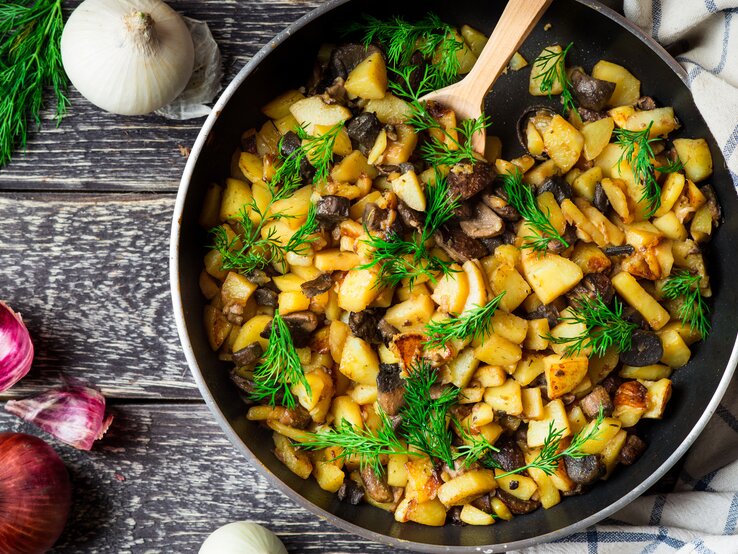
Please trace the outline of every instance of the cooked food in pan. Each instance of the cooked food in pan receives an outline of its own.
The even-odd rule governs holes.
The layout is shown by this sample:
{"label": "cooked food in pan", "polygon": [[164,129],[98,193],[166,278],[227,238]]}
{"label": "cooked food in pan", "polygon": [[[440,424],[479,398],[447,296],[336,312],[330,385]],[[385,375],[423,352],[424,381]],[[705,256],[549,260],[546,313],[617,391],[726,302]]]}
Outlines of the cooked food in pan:
{"label": "cooked food in pan", "polygon": [[293,472],[350,503],[367,502],[392,513],[399,522],[485,524],[557,505],[565,495],[580,494],[636,460],[648,446],[637,432],[640,420],[667,417],[672,373],[690,360],[690,346],[709,333],[710,282],[702,252],[722,216],[709,180],[713,167],[707,143],[701,138],[669,138],[680,126],[674,109],[642,94],[649,88],[622,66],[603,59],[591,68],[569,67],[566,57],[576,45],[549,45],[530,63],[516,53],[508,70],[530,72],[531,107],[517,121],[521,156],[503,160],[500,140],[488,135],[484,156],[473,151],[470,138],[475,132],[495,133],[494,120],[463,120],[442,104],[422,101],[425,94],[457,80],[472,67],[487,38],[469,26],[456,30],[432,15],[420,21],[363,19],[352,30],[362,41],[322,47],[310,82],[300,89],[285,91],[262,108],[266,120],[245,131],[226,180],[207,190],[200,223],[213,231],[199,284],[208,301],[203,318],[211,346],[234,365],[231,377],[249,405],[246,416],[273,429],[274,454]]}

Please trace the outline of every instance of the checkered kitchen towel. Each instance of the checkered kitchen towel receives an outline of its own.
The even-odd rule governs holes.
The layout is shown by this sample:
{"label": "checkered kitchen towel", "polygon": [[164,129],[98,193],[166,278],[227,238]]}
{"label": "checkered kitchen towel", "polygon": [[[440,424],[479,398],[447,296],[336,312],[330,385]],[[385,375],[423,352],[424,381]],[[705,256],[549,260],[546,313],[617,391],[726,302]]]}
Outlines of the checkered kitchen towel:
{"label": "checkered kitchen towel", "polygon": [[[642,497],[601,524],[561,540],[525,550],[526,554],[568,554],[693,553],[738,554],[738,376],[733,381],[712,419],[687,455],[673,492]],[[687,48],[677,58],[687,71],[689,83],[697,105],[722,150],[735,184],[738,189],[738,0],[624,0],[625,15],[667,47],[684,40]]]}

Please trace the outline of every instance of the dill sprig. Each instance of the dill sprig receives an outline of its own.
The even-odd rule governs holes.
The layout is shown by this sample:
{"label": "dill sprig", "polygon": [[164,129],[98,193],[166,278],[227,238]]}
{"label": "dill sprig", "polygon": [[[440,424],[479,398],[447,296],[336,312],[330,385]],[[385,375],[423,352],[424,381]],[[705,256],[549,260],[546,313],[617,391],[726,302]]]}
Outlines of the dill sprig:
{"label": "dill sprig", "polygon": [[688,270],[679,270],[667,278],[662,290],[664,297],[674,300],[681,300],[681,305],[678,310],[678,315],[684,326],[688,325],[693,332],[698,332],[703,338],[710,332],[709,309],[700,291],[699,285],[702,278],[700,275],[692,275]]}
{"label": "dill sprig", "polygon": [[534,68],[546,69],[542,73],[538,74],[534,79],[540,79],[540,90],[551,98],[554,83],[557,81],[561,84],[562,88],[561,98],[564,106],[565,113],[572,110],[578,113],[575,107],[571,90],[572,84],[566,72],[565,65],[565,59],[567,54],[574,44],[571,42],[560,52],[556,52],[546,47],[541,54],[534,62]]}
{"label": "dill sprig", "polygon": [[655,178],[653,160],[654,154],[650,143],[660,140],[658,137],[650,138],[650,132],[653,122],[649,122],[648,126],[640,131],[632,131],[618,127],[614,131],[616,142],[622,149],[617,165],[624,160],[627,160],[631,167],[635,180],[643,185],[643,191],[639,201],[647,204],[649,218],[657,211],[661,204],[661,189]]}
{"label": "dill sprig", "polygon": [[632,343],[632,334],[638,328],[636,324],[625,320],[622,316],[623,304],[615,297],[612,308],[607,306],[598,293],[596,300],[586,296],[578,298],[571,308],[571,315],[560,319],[575,324],[584,324],[586,329],[578,335],[569,337],[555,337],[548,333],[544,337],[552,343],[566,345],[564,352],[565,356],[577,355],[583,350],[591,348],[591,355],[604,356],[606,351],[610,346],[615,345],[621,353],[630,350]]}
{"label": "dill sprig", "polygon": [[395,433],[392,425],[386,413],[380,408],[377,413],[381,420],[381,424],[375,433],[365,428],[358,428],[344,418],[332,429],[315,433],[306,433],[307,439],[300,442],[299,446],[306,449],[315,450],[340,446],[341,450],[331,461],[343,459],[349,456],[356,456],[359,460],[361,468],[371,467],[377,475],[382,475],[384,469],[381,463],[381,456],[399,454],[404,455],[421,456],[418,452],[409,451],[401,442]]}
{"label": "dill sprig", "polygon": [[415,362],[410,366],[406,381],[405,404],[401,411],[402,421],[402,432],[407,441],[408,445],[413,446],[431,457],[439,459],[453,468],[454,456],[451,448],[452,432],[448,425],[448,411],[451,405],[457,401],[460,390],[452,385],[443,389],[435,398],[431,398],[431,390],[438,378],[437,372],[427,360],[422,359]]}
{"label": "dill sprig", "polygon": [[465,442],[456,447],[455,459],[463,459],[464,466],[468,468],[476,462],[480,462],[487,467],[494,468],[499,468],[499,464],[494,459],[489,457],[490,452],[498,452],[500,451],[481,434],[473,435],[457,420],[453,420],[458,434]]}
{"label": "dill sprig", "polygon": [[290,238],[284,248],[285,253],[292,252],[299,255],[303,255],[309,247],[317,238],[315,235],[319,229],[319,223],[317,219],[317,209],[315,204],[311,203],[308,209],[306,220]]}
{"label": "dill sprig", "polygon": [[473,163],[477,161],[471,139],[474,134],[486,131],[490,124],[490,118],[485,114],[476,119],[462,121],[461,126],[452,129],[453,133],[448,130],[435,118],[430,113],[421,98],[436,89],[433,82],[433,70],[431,65],[426,67],[417,86],[413,89],[412,82],[415,67],[407,67],[393,71],[400,77],[398,82],[389,82],[390,90],[406,100],[410,106],[410,116],[407,122],[417,133],[434,130],[443,134],[444,140],[439,140],[438,136],[431,136],[430,140],[421,145],[418,151],[422,159],[432,166],[443,165],[452,165],[465,161]]}
{"label": "dill sprig", "polygon": [[500,302],[505,294],[505,290],[483,306],[475,306],[457,316],[452,316],[447,319],[438,321],[431,320],[426,324],[425,329],[428,338],[424,345],[430,348],[439,347],[454,339],[466,340],[470,338],[475,339],[486,334]]}
{"label": "dill sprig", "polygon": [[682,170],[684,166],[681,161],[681,160],[677,159],[670,162],[669,164],[658,167],[655,167],[655,170],[661,173],[674,173]]}
{"label": "dill sprig", "polygon": [[350,25],[346,32],[362,32],[365,46],[375,42],[382,45],[387,55],[390,68],[395,69],[409,65],[413,54],[418,51],[427,59],[432,60],[430,75],[434,88],[441,88],[454,82],[459,75],[460,63],[457,54],[465,45],[457,38],[454,28],[442,21],[435,13],[428,13],[424,18],[416,22],[410,22],[398,16],[383,20],[365,14],[364,21]]}
{"label": "dill sprig", "polygon": [[372,258],[370,262],[361,265],[358,269],[366,269],[378,266],[377,286],[395,286],[407,278],[410,288],[421,276],[435,282],[439,273],[445,275],[453,272],[452,262],[443,259],[431,253],[428,244],[435,232],[451,218],[459,202],[450,196],[446,178],[436,169],[434,181],[426,185],[426,214],[422,232],[416,233],[407,241],[393,231],[386,236],[372,234],[365,228],[368,237],[364,242],[369,246]]}
{"label": "dill sprig", "polygon": [[33,120],[38,128],[41,123],[40,111],[43,105],[43,94],[46,87],[52,87],[56,100],[56,118],[59,123],[69,103],[66,95],[67,81],[61,61],[60,42],[63,26],[61,0],[9,0],[0,4],[0,167],[10,162],[15,146],[25,147],[29,120]]}
{"label": "dill sprig", "polygon": [[554,474],[558,468],[559,460],[566,456],[576,459],[581,459],[589,454],[581,450],[585,443],[591,440],[599,440],[600,427],[604,419],[604,413],[601,405],[595,423],[587,433],[583,433],[584,429],[573,436],[570,443],[565,449],[561,450],[560,447],[564,432],[563,428],[558,429],[554,427],[554,421],[551,421],[546,438],[539,453],[530,463],[523,466],[496,476],[498,478],[520,473],[531,468],[539,469],[548,475]]}
{"label": "dill sprig", "polygon": [[516,167],[515,172],[502,174],[503,187],[507,195],[509,203],[515,208],[534,231],[535,235],[526,237],[522,248],[531,248],[536,251],[541,252],[546,251],[550,242],[554,240],[558,241],[566,248],[570,247],[568,243],[559,233],[550,220],[550,214],[542,211],[537,202],[531,187],[523,183],[521,172]]}
{"label": "dill sprig", "polygon": [[253,373],[254,389],[250,394],[251,399],[258,402],[266,400],[270,405],[274,406],[279,403],[291,410],[295,407],[295,398],[290,388],[292,384],[301,383],[309,395],[311,388],[306,378],[287,325],[276,308],[271,324],[271,331],[268,345],[260,361],[255,368]]}

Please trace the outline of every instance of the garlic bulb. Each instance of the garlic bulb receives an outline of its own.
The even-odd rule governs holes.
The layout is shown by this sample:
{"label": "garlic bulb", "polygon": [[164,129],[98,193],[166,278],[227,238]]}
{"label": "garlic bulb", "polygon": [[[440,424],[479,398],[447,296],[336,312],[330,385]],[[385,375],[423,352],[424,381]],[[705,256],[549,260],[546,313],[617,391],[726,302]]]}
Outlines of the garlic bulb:
{"label": "garlic bulb", "polygon": [[258,524],[245,521],[239,521],[222,526],[211,534],[200,547],[199,554],[287,554],[287,550],[277,536],[269,530]]}
{"label": "garlic bulb", "polygon": [[66,72],[74,86],[91,102],[106,111],[126,115],[139,115],[149,113],[171,102],[184,90],[192,74],[194,61],[194,48],[190,33],[182,18],[161,0],[85,0],[72,14],[66,23],[61,41],[62,60]]}

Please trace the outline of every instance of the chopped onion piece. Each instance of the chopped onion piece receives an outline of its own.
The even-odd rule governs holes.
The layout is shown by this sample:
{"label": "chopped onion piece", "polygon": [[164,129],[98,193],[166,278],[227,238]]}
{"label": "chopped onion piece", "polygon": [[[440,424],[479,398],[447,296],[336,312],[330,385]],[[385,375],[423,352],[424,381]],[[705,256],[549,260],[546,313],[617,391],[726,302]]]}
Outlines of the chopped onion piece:
{"label": "chopped onion piece", "polygon": [[113,419],[112,415],[105,416],[106,403],[104,397],[100,392],[77,381],[67,379],[65,386],[47,391],[37,396],[17,401],[11,400],[6,403],[5,410],[37,426],[61,441],[82,450],[90,450],[94,442],[102,437],[109,427]]}
{"label": "chopped onion piece", "polygon": [[25,376],[30,370],[34,354],[33,345],[27,329],[22,320],[20,314],[16,314],[10,307],[0,301],[0,392],[7,390]]}

